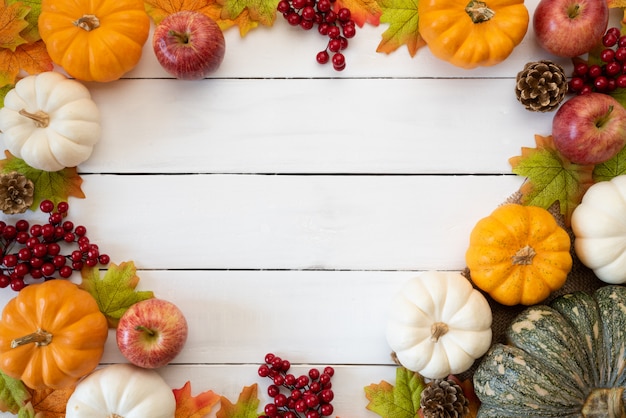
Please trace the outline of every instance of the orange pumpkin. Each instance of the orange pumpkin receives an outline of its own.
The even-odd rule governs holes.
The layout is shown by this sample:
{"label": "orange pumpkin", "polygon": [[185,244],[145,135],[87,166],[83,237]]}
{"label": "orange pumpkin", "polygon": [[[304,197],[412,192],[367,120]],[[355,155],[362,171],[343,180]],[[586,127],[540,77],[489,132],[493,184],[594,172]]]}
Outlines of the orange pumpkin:
{"label": "orange pumpkin", "polygon": [[143,46],[149,36],[150,20],[145,10],[143,0],[42,0],[38,28],[51,59],[73,77],[80,80],[106,82],[116,80],[136,66],[141,56]]}
{"label": "orange pumpkin", "polygon": [[96,300],[88,293],[69,281],[59,279],[37,284],[32,284],[21,290],[19,294],[8,302],[2,312],[0,323],[0,370],[9,376],[23,381],[25,385],[33,389],[51,388],[56,389],[66,388],[73,385],[81,378],[95,369],[101,358],[108,333],[108,326],[105,316],[100,312]]}
{"label": "orange pumpkin", "polygon": [[563,286],[572,267],[572,258],[570,253],[571,241],[567,232],[559,226],[553,216],[546,210],[540,207],[515,204],[507,204],[499,207],[488,216],[477,223],[471,233],[469,247],[466,253],[466,261],[472,280],[476,286],[488,293],[493,299],[505,305],[532,305],[545,300],[551,292]]}

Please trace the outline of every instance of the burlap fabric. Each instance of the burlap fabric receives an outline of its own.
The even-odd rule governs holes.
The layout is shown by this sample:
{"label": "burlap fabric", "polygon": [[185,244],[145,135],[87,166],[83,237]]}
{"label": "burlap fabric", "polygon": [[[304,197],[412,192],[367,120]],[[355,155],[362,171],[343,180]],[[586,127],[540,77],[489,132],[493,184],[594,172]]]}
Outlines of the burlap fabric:
{"label": "burlap fabric", "polygon": [[[577,291],[581,291],[592,292],[606,284],[598,279],[592,271],[581,263],[576,256],[572,245],[571,251],[573,260],[573,266],[563,287],[557,291],[553,292],[547,300],[541,304],[547,304],[556,297]],[[501,343],[506,343],[505,333],[508,326],[516,316],[528,307],[522,305],[514,306],[507,306],[499,304],[485,294],[485,296],[489,302],[492,310],[493,318],[492,328],[493,332],[492,344]],[[558,202],[549,209],[559,224],[567,230],[574,243],[574,238],[571,228],[566,227],[563,216],[559,212]],[[476,368],[482,359],[478,359],[474,364],[473,367],[459,376],[461,379],[471,378]],[[503,203],[520,203],[521,194],[518,191]],[[471,276],[467,268],[463,274],[471,281]]]}

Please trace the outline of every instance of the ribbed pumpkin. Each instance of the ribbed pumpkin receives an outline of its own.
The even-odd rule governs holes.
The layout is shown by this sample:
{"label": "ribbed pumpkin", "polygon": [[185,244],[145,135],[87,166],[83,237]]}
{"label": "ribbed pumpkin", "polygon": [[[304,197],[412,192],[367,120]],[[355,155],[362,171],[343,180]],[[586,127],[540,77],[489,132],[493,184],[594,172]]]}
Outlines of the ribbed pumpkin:
{"label": "ribbed pumpkin", "polygon": [[522,417],[618,418],[626,416],[625,402],[626,368],[626,287],[611,285],[599,289],[593,294],[578,292],[562,296],[554,300],[550,305],[537,305],[526,309],[510,324],[507,334],[510,345],[496,344],[483,359],[473,377],[476,392],[482,403],[477,417],[517,418]]}
{"label": "ribbed pumpkin", "polygon": [[419,23],[419,33],[426,42],[433,55],[462,68],[470,69],[479,66],[492,66],[506,59],[525,36],[529,22],[529,13],[522,0],[420,0],[418,5]]}
{"label": "ribbed pumpkin", "polygon": [[116,80],[136,66],[141,56],[143,46],[149,36],[150,22],[142,0],[42,0],[38,28],[51,59],[73,77],[80,80],[106,82]]}
{"label": "ribbed pumpkin", "polygon": [[469,247],[466,253],[466,262],[473,282],[498,302],[505,305],[532,305],[544,300],[554,291],[563,286],[572,267],[572,258],[570,253],[571,241],[567,232],[559,226],[553,216],[546,210],[540,207],[515,204],[506,204],[497,208],[488,216],[478,221],[470,235]]}
{"label": "ribbed pumpkin", "polygon": [[104,344],[108,335],[108,325],[95,300],[91,295],[67,280],[58,279],[27,286],[4,306],[0,323],[0,370],[13,378],[20,379],[29,387],[33,389],[53,388],[57,389],[71,387],[82,377],[94,370],[98,365],[104,350]]}

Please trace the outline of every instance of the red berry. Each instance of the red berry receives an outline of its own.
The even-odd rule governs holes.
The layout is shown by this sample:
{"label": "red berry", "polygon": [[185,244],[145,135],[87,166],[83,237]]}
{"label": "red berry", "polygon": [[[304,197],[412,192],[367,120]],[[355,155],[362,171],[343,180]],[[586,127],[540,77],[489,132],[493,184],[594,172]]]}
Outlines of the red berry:
{"label": "red berry", "polygon": [[622,66],[619,62],[613,61],[608,63],[607,63],[605,67],[605,71],[608,76],[615,76],[622,72]]}
{"label": "red berry", "polygon": [[345,59],[344,55],[340,53],[337,53],[333,55],[332,60],[333,65],[335,68],[345,66]]}
{"label": "red berry", "polygon": [[320,414],[323,416],[330,416],[333,414],[334,408],[330,403],[325,404],[321,405],[320,410]]}
{"label": "red berry", "polygon": [[62,214],[66,214],[68,212],[69,208],[69,204],[66,202],[59,202],[57,205],[57,211]]}
{"label": "red berry", "polygon": [[603,76],[598,76],[594,81],[594,87],[599,91],[603,91],[607,90],[608,86],[608,81],[607,77]]}
{"label": "red berry", "polygon": [[317,62],[321,64],[325,64],[329,61],[330,57],[327,51],[325,50],[319,52],[316,57]]}
{"label": "red berry", "polygon": [[603,46],[608,47],[612,47],[617,44],[618,39],[615,35],[610,33],[606,33],[602,38],[602,42]]}
{"label": "red berry", "polygon": [[59,275],[63,278],[68,278],[72,275],[73,269],[69,266],[64,266],[59,269]]}
{"label": "red berry", "polygon": [[331,52],[338,52],[341,48],[341,41],[338,39],[330,39],[328,43],[328,50]]}
{"label": "red berry", "polygon": [[601,60],[607,63],[612,62],[614,59],[615,55],[615,51],[612,49],[606,49],[602,51],[601,50],[600,56]]}
{"label": "red berry", "polygon": [[347,8],[340,8],[337,13],[338,19],[343,22],[346,22],[350,20],[351,18],[351,13],[349,9]]}
{"label": "red berry", "polygon": [[4,274],[1,274],[0,277],[0,288],[5,288],[9,285],[11,281],[10,277]]}
{"label": "red berry", "polygon": [[52,201],[48,200],[43,200],[40,204],[40,210],[43,212],[47,213],[51,213],[54,209],[54,204]]}
{"label": "red berry", "polygon": [[25,287],[25,283],[23,279],[21,278],[13,278],[15,279],[11,279],[10,284],[11,289],[15,291],[19,291],[23,289]]}
{"label": "red berry", "polygon": [[267,391],[269,396],[273,398],[279,394],[280,392],[280,390],[278,386],[276,385],[269,385]]}
{"label": "red berry", "polygon": [[625,74],[621,74],[623,75],[618,76],[616,80],[617,86],[620,88],[626,88],[626,76]]}
{"label": "red berry", "polygon": [[109,264],[110,260],[110,259],[109,255],[105,254],[101,254],[98,258],[98,262],[103,265],[105,265]]}
{"label": "red berry", "polygon": [[281,13],[285,13],[290,11],[291,10],[291,6],[288,0],[280,0],[277,6],[277,10]]}
{"label": "red berry", "polygon": [[261,365],[258,370],[258,373],[260,377],[265,377],[269,376],[270,369],[269,368],[267,365]]}

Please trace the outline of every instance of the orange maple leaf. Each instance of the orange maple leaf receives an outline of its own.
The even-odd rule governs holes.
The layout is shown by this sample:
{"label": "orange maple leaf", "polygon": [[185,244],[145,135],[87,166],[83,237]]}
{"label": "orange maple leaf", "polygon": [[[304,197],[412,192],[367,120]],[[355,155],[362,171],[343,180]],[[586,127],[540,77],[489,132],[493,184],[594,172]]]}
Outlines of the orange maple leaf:
{"label": "orange maple leaf", "polygon": [[363,27],[366,22],[374,26],[378,26],[380,22],[380,18],[382,13],[382,10],[377,0],[337,0],[334,5],[335,12],[336,11],[343,7],[348,8],[351,12],[351,18],[359,27]]}
{"label": "orange maple leaf", "polygon": [[3,1],[0,4],[0,48],[5,48],[14,51],[18,46],[27,42],[20,34],[21,31],[27,28],[29,24],[25,19],[26,15],[30,12],[30,8],[19,2],[8,5]]}
{"label": "orange maple leaf", "polygon": [[52,389],[34,390],[32,392],[32,397],[30,401],[34,409],[35,413],[40,414],[46,418],[65,418],[66,405],[69,398],[74,391],[74,387],[69,388],[56,390]]}
{"label": "orange maple leaf", "polygon": [[166,16],[183,10],[196,11],[206,14],[206,15],[215,19],[215,13],[210,10],[215,7],[215,0],[145,0],[146,11],[156,24],[160,23]]}
{"label": "orange maple leaf", "polygon": [[14,51],[6,48],[0,49],[0,87],[11,84],[15,84],[20,70],[23,70],[31,75],[40,73],[46,71],[51,71],[55,68],[48,54],[44,43],[41,40],[36,42],[19,45]]}
{"label": "orange maple leaf", "polygon": [[179,389],[172,389],[176,400],[176,405],[175,418],[201,418],[210,413],[211,409],[220,401],[220,396],[210,390],[201,393],[195,397],[191,395],[191,385],[188,380],[183,387]]}

